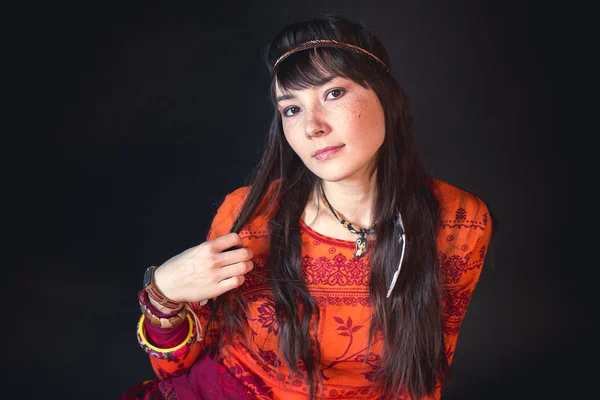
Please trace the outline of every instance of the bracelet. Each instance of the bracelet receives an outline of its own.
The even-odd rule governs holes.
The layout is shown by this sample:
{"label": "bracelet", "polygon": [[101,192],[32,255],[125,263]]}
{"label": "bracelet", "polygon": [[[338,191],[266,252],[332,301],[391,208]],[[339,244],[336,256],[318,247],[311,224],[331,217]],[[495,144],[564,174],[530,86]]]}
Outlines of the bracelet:
{"label": "bracelet", "polygon": [[152,310],[145,297],[146,292],[142,290],[138,294],[138,299],[142,314],[146,317],[153,326],[164,328],[172,328],[183,322],[185,318],[189,311],[182,305],[179,312],[173,316],[168,316],[169,314],[160,317],[153,314]]}
{"label": "bracelet", "polygon": [[174,301],[161,294],[156,287],[155,282],[155,272],[157,268],[156,266],[151,266],[149,271],[151,275],[149,284],[144,288],[148,292],[148,296],[158,303],[162,306],[170,309],[177,310],[182,307],[182,303]]}
{"label": "bracelet", "polygon": [[188,313],[187,318],[189,322],[189,329],[185,339],[182,343],[172,348],[162,349],[153,345],[147,340],[144,325],[145,316],[143,314],[137,324],[137,339],[140,346],[149,356],[163,360],[173,360],[174,357],[180,357],[189,352],[192,347],[198,340],[197,336],[194,333],[194,325],[191,317]]}
{"label": "bracelet", "polygon": [[141,310],[144,315],[149,321],[153,326],[164,328],[173,328],[183,322],[188,312],[185,308],[180,311],[176,316],[168,318],[163,318],[153,315],[149,308],[145,305],[141,305]]}

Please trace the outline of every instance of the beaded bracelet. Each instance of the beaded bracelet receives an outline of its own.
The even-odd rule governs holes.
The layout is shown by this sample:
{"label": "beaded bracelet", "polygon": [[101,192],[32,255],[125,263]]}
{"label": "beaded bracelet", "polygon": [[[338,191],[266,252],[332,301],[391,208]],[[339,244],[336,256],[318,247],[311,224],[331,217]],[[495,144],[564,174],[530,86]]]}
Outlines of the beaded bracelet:
{"label": "beaded bracelet", "polygon": [[147,293],[143,290],[138,293],[138,300],[142,314],[146,317],[153,326],[164,328],[173,328],[185,320],[185,317],[189,311],[182,304],[175,312],[180,311],[175,315],[167,314],[163,314],[163,316],[158,316],[154,314],[153,309],[147,297]]}
{"label": "beaded bracelet", "polygon": [[178,314],[172,317],[168,318],[157,317],[156,315],[152,314],[152,312],[147,306],[142,304],[140,307],[142,312],[152,325],[157,327],[166,328],[174,328],[185,320],[186,315],[188,315],[187,309],[183,308],[181,310]]}

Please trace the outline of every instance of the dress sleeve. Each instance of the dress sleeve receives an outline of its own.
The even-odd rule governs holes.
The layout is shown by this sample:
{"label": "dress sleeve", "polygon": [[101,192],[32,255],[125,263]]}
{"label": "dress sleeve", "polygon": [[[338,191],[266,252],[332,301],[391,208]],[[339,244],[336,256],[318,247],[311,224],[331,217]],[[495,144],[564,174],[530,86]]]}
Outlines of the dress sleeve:
{"label": "dress sleeve", "polygon": [[471,194],[465,193],[446,209],[441,220],[441,225],[438,237],[438,255],[444,279],[444,293],[442,301],[442,314],[445,344],[448,362],[451,363],[454,355],[460,327],[465,316],[467,308],[478,282],[490,243],[492,231],[492,221],[487,205],[479,198]]}
{"label": "dress sleeve", "polygon": [[[151,365],[157,376],[161,379],[182,375],[192,366],[207,343],[215,343],[218,337],[214,329],[205,330],[210,314],[209,306],[196,303],[188,303],[189,309],[197,318],[189,314],[187,320],[183,322],[174,328],[162,328],[153,326],[142,316],[138,322],[137,335],[138,341],[143,350],[149,355]],[[244,200],[244,191],[240,188],[226,196],[213,219],[205,241],[212,240],[229,233]],[[198,334],[197,321],[204,329]]]}

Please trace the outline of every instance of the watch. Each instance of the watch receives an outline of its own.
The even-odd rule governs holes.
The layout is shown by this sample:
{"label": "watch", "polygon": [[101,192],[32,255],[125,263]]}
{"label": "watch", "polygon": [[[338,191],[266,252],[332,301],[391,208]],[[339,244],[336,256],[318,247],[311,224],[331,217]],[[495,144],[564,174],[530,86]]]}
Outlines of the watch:
{"label": "watch", "polygon": [[145,270],[143,278],[143,288],[144,288],[148,287],[151,283],[152,282],[152,278],[153,270],[157,268],[154,266],[150,266]]}
{"label": "watch", "polygon": [[157,268],[156,266],[151,266],[146,269],[144,275],[143,282],[143,286],[147,293],[149,297],[158,303],[162,306],[170,309],[177,310],[181,308],[183,304],[172,300],[163,295],[156,287],[154,281],[154,274]]}

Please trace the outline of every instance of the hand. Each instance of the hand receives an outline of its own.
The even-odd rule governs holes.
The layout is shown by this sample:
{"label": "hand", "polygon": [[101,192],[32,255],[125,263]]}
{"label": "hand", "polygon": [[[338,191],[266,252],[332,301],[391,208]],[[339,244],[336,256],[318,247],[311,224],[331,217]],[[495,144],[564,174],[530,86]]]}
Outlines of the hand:
{"label": "hand", "polygon": [[[181,302],[201,302],[218,296],[241,285],[245,279],[245,274],[253,269],[252,252],[249,248],[242,247],[244,242],[236,232],[225,235],[191,248],[168,260],[155,271],[155,285],[163,295],[174,301]],[[228,251],[231,247],[240,247]]]}

